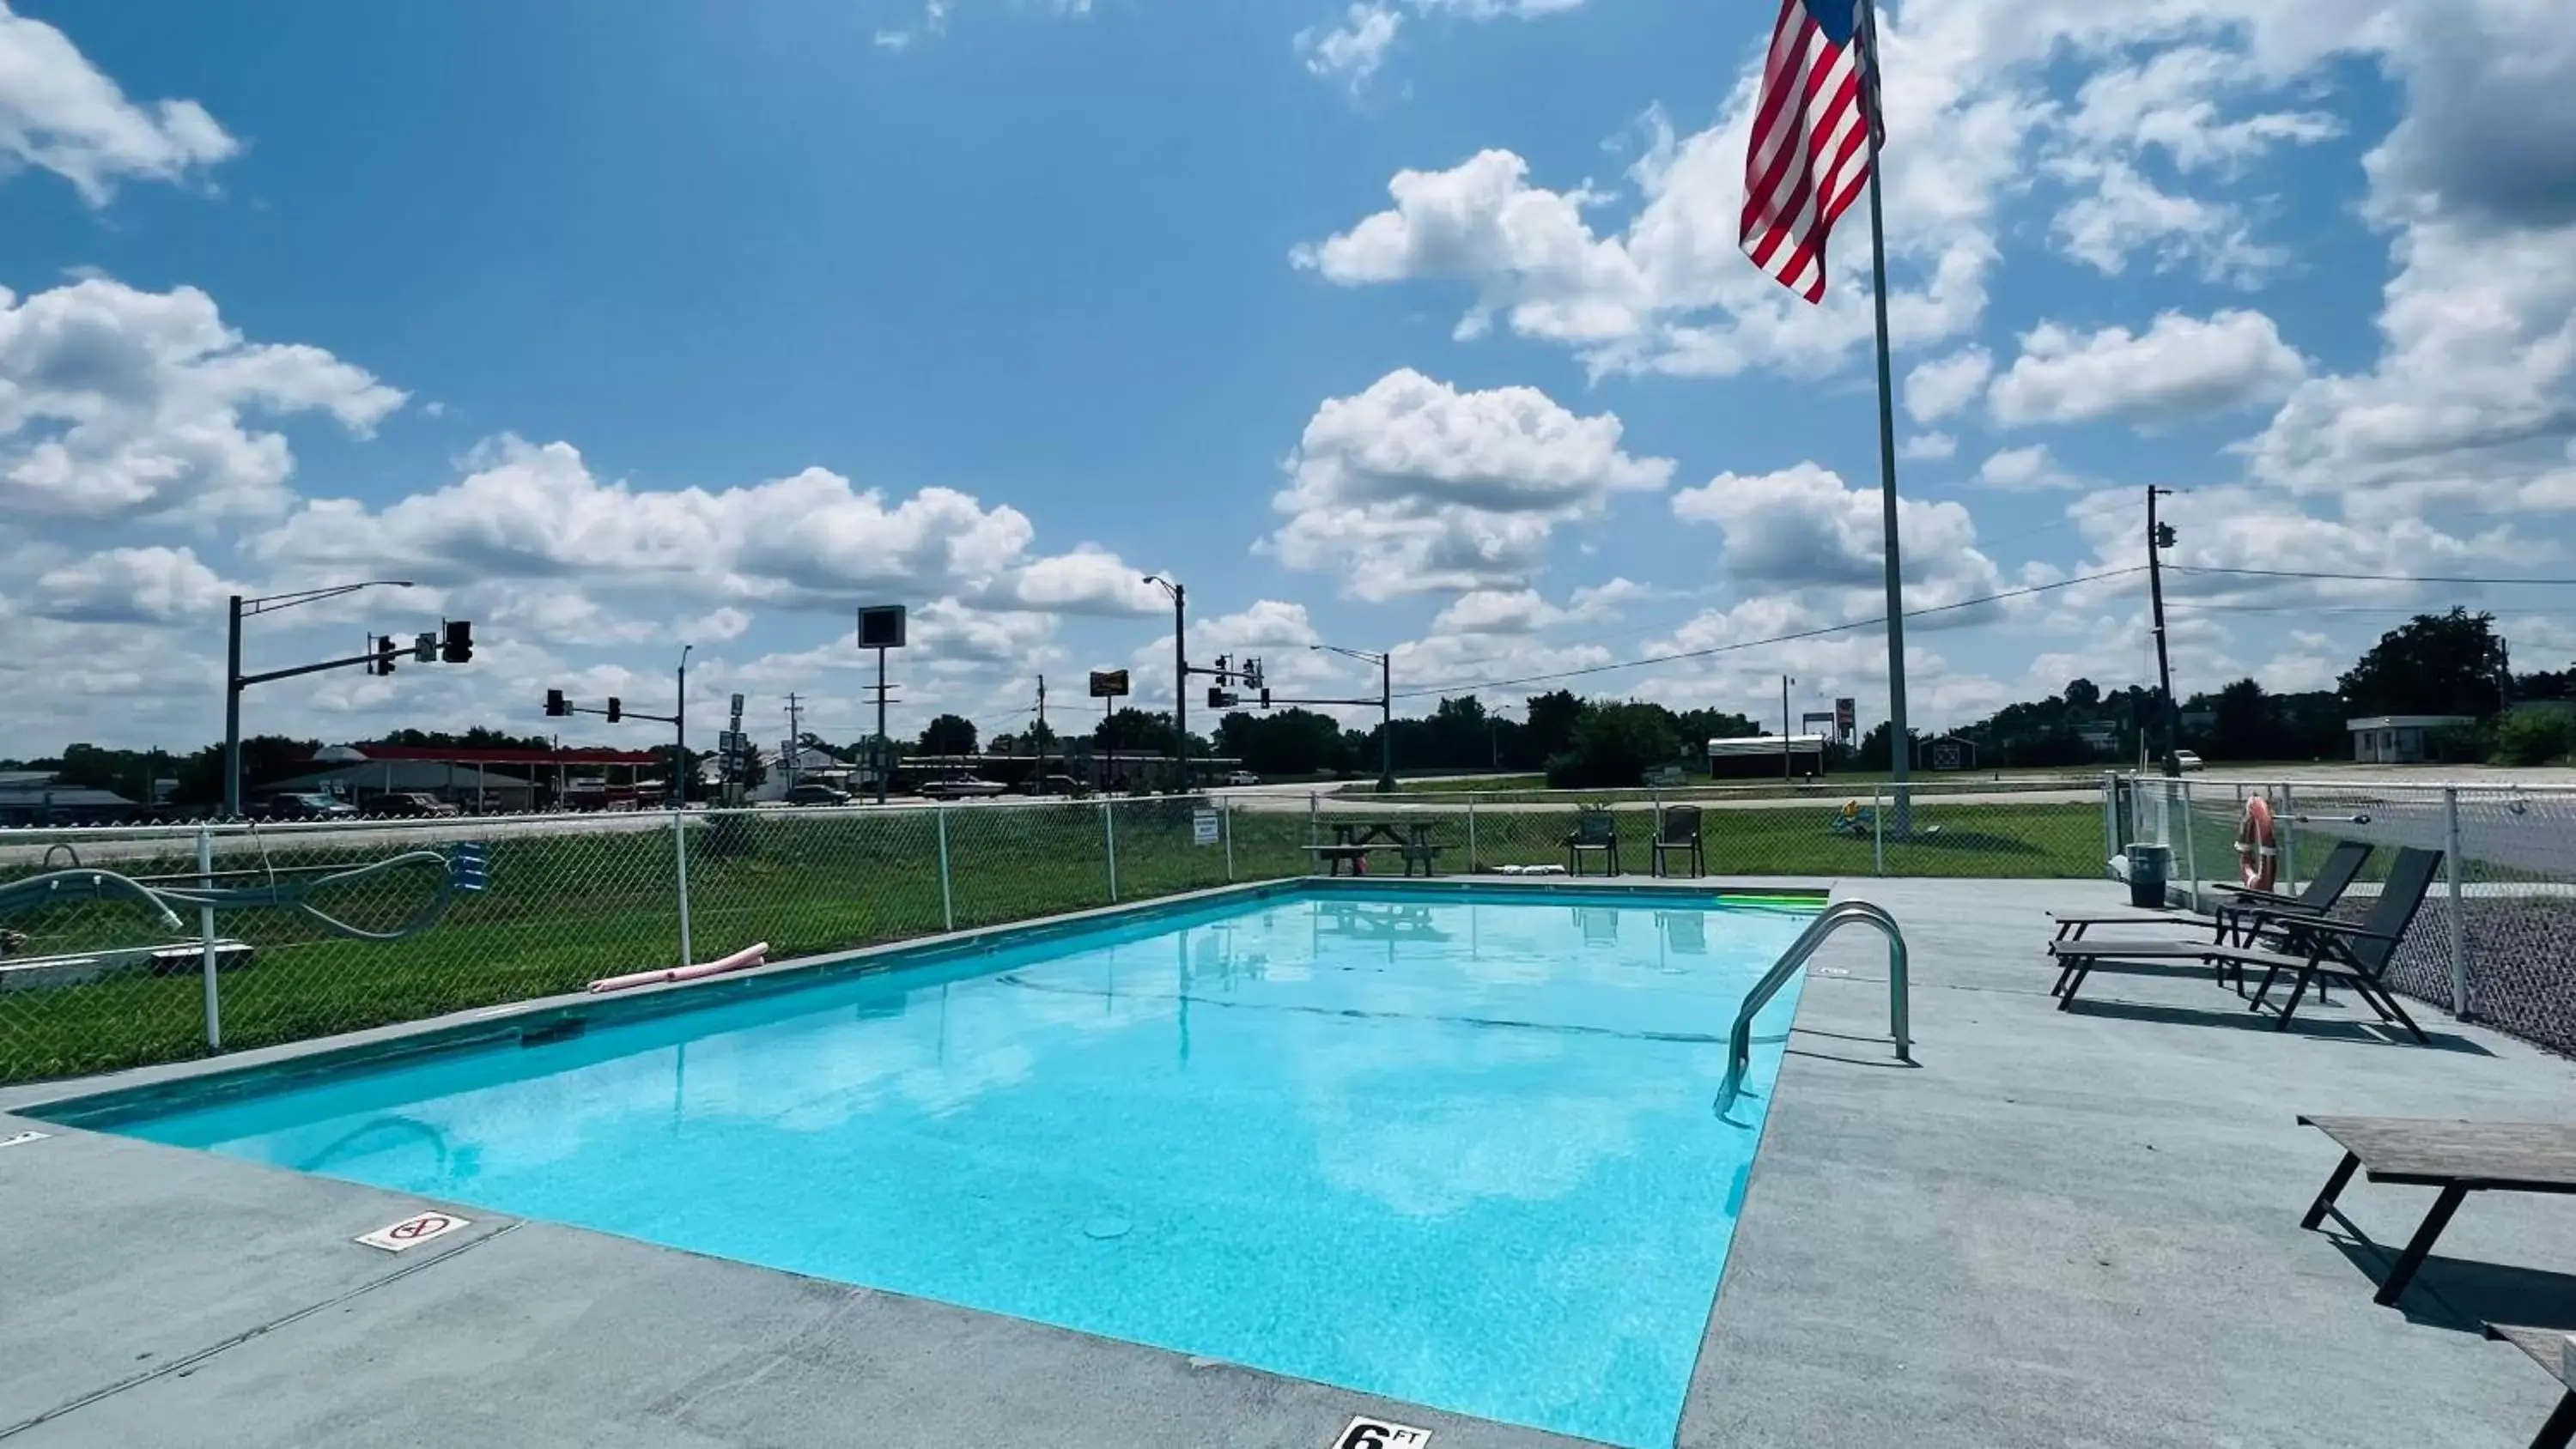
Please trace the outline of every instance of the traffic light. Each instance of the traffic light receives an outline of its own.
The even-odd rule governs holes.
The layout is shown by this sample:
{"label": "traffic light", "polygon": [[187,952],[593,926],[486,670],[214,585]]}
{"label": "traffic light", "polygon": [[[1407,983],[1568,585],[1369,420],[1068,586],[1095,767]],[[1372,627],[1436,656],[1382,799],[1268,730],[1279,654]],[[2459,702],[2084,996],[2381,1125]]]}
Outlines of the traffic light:
{"label": "traffic light", "polygon": [[389,636],[370,636],[371,657],[366,670],[370,675],[389,676],[396,671],[397,647],[395,640]]}
{"label": "traffic light", "polygon": [[1224,654],[1220,654],[1215,659],[1216,672],[1221,678],[1231,673],[1231,656]]}
{"label": "traffic light", "polygon": [[1260,707],[1264,710],[1272,709],[1271,692],[1266,686],[1260,689]]}
{"label": "traffic light", "polygon": [[1239,702],[1239,697],[1217,686],[1210,686],[1207,693],[1207,705],[1212,710],[1231,708]]}
{"label": "traffic light", "polygon": [[438,657],[438,638],[434,633],[422,632],[415,636],[413,651],[414,662],[425,663],[437,662]]}
{"label": "traffic light", "polygon": [[470,662],[473,650],[470,621],[454,620],[444,622],[444,637],[439,657],[445,662],[459,664]]}
{"label": "traffic light", "polygon": [[550,689],[546,692],[545,711],[549,717],[568,717],[572,712],[562,689]]}
{"label": "traffic light", "polygon": [[620,722],[623,716],[622,709],[622,701],[617,697],[612,696],[608,699],[605,715],[606,719],[612,723]]}

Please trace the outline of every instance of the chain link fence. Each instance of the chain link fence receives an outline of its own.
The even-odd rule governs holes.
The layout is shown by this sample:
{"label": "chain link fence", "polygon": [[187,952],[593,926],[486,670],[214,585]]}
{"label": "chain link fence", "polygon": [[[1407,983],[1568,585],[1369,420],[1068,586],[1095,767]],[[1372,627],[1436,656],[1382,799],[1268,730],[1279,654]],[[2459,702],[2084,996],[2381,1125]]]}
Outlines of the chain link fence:
{"label": "chain link fence", "polygon": [[[1082,801],[993,801],[951,805],[567,814],[418,821],[0,831],[0,1082],[73,1075],[256,1047],[579,990],[597,978],[710,959],[765,941],[777,960],[1164,896],[1228,883],[1316,874],[1341,833],[1376,826],[1434,847],[1438,874],[1567,865],[1566,841],[1588,809],[1605,810],[1617,833],[1619,870],[1646,873],[1659,831],[1682,831],[1694,810],[1708,875],[2099,877],[2109,848],[2104,777],[1917,784],[1901,810],[1883,786],[1781,784],[1680,790],[1402,796],[1259,793]],[[469,889],[455,866],[460,852],[481,858]],[[1392,846],[1371,855],[1380,871],[1401,869]]]}
{"label": "chain link fence", "polygon": [[2388,980],[2393,989],[2561,1052],[2576,1053],[2576,789],[2363,781],[2175,781],[2145,776],[2127,782],[2122,793],[2127,836],[2171,845],[2177,886],[2191,899],[2203,884],[2243,882],[2246,799],[2260,794],[2272,811],[2276,840],[2276,890],[2303,888],[2336,845],[2349,839],[2374,848],[2335,915],[2354,920],[2369,912],[2398,848],[2411,847],[2445,852],[2445,868],[2393,957]]}

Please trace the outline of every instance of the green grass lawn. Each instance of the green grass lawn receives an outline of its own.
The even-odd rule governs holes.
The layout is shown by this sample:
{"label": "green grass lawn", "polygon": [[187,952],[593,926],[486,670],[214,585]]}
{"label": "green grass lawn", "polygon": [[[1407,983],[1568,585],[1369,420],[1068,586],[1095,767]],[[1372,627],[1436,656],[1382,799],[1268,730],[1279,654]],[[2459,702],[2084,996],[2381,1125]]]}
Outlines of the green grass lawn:
{"label": "green grass lawn", "polygon": [[[492,889],[460,898],[435,927],[392,944],[345,939],[291,909],[226,911],[219,929],[254,946],[253,962],[224,976],[220,1006],[227,1049],[262,1046],[579,989],[601,976],[680,963],[672,833],[649,830],[502,840],[494,846]],[[765,940],[776,960],[933,934],[1106,905],[1112,897],[1099,807],[974,807],[948,812],[949,893],[940,891],[940,821],[932,812],[768,813],[694,824],[689,832],[692,955],[705,960]],[[0,1082],[73,1075],[205,1055],[202,983],[195,971],[157,977],[137,969],[74,985],[0,991]],[[1939,805],[1917,806],[1915,838],[1885,844],[1889,874],[2088,878],[2101,873],[2101,814],[2095,805]],[[1870,836],[1832,833],[1834,806],[1821,802],[1772,809],[1712,810],[1705,816],[1709,871],[1720,874],[1867,875],[1873,867]],[[1192,843],[1192,801],[1128,800],[1116,804],[1117,900],[1132,901],[1225,883],[1227,849]],[[167,928],[131,903],[82,899],[16,915],[7,924],[29,935],[20,955],[52,955],[168,942]],[[1307,874],[1310,820],[1302,810],[1232,810],[1232,876],[1242,881]],[[1573,810],[1479,812],[1472,864],[1561,862]],[[315,902],[356,925],[380,930],[407,918],[431,897],[431,877],[406,871],[351,884]],[[1628,805],[1617,810],[1626,870],[1644,872],[1653,811]],[[1436,815],[1444,874],[1471,864],[1464,809]],[[277,863],[345,867],[386,855],[385,849],[300,853]],[[186,874],[193,860],[118,861],[127,875]],[[254,852],[228,847],[219,869],[258,865]]]}

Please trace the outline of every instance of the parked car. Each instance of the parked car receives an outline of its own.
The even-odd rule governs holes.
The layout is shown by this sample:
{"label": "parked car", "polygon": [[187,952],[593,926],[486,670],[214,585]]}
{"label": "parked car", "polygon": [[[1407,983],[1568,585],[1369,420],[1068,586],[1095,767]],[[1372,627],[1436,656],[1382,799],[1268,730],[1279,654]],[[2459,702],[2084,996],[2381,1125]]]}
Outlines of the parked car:
{"label": "parked car", "polygon": [[1227,786],[1238,787],[1258,786],[1262,781],[1256,773],[1245,770],[1236,770],[1227,775],[1224,782]]}
{"label": "parked car", "polygon": [[1085,797],[1091,793],[1089,784],[1067,773],[1048,773],[1014,788],[1033,795],[1044,796]]}
{"label": "parked car", "polygon": [[356,819],[359,813],[355,807],[330,795],[317,793],[283,793],[255,802],[251,809],[252,818],[277,821],[311,821]]}
{"label": "parked car", "polygon": [[785,803],[792,806],[833,806],[850,804],[853,798],[849,792],[822,783],[804,783],[791,788],[783,798]]}
{"label": "parked car", "polygon": [[390,792],[375,796],[368,803],[362,813],[373,818],[442,818],[455,817],[461,814],[460,807],[423,792]]}
{"label": "parked car", "polygon": [[2204,761],[2194,752],[2187,750],[2176,750],[2175,757],[2178,767],[2184,773],[2205,770]]}
{"label": "parked car", "polygon": [[924,783],[917,792],[924,798],[941,799],[982,798],[999,795],[1007,792],[1004,785],[969,775],[964,775]]}

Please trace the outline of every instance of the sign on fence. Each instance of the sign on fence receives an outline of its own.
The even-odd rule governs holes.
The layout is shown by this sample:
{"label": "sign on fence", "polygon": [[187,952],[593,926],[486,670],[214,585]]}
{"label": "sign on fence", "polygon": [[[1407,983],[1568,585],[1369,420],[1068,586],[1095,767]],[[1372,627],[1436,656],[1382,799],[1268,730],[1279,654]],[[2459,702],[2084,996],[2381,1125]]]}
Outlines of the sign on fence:
{"label": "sign on fence", "polygon": [[1198,846],[1212,846],[1218,844],[1220,840],[1218,811],[1202,809],[1193,813],[1193,843]]}

